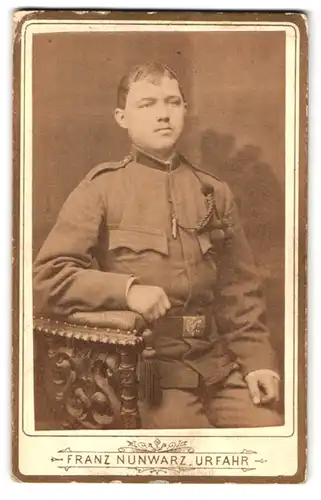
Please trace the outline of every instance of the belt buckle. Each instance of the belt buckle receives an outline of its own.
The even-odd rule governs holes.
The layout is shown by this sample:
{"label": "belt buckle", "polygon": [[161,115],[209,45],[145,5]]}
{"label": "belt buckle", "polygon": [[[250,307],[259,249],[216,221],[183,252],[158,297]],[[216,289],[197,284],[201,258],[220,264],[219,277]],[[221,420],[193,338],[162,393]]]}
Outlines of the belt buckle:
{"label": "belt buckle", "polygon": [[199,316],[183,316],[183,337],[197,338],[201,338],[205,336],[204,335],[206,324],[206,320],[205,316],[201,315]]}

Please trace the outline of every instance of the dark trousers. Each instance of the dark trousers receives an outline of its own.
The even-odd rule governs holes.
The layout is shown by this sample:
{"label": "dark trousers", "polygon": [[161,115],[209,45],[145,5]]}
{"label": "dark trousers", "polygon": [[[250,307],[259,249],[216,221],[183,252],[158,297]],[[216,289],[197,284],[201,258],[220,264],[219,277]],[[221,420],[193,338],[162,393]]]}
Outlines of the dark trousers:
{"label": "dark trousers", "polygon": [[222,385],[212,390],[199,389],[195,390],[171,389],[163,389],[162,403],[156,407],[150,407],[140,402],[140,412],[143,429],[157,428],[161,429],[222,428],[243,428],[277,426],[283,425],[283,418],[274,407],[267,405],[254,405],[250,396],[247,385],[238,371],[233,371]]}

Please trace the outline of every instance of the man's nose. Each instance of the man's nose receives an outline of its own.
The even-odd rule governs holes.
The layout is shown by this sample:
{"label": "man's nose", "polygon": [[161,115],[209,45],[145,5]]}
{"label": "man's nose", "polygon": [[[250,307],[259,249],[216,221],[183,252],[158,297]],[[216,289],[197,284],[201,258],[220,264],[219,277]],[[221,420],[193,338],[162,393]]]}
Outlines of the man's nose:
{"label": "man's nose", "polygon": [[157,114],[157,119],[160,120],[169,120],[169,113],[168,106],[164,103],[158,103],[156,110]]}

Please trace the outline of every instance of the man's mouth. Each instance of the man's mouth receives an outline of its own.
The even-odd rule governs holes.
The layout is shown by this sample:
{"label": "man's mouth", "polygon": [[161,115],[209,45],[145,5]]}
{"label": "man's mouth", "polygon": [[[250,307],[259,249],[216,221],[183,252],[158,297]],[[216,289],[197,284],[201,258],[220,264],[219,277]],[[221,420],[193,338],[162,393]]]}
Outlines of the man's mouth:
{"label": "man's mouth", "polygon": [[172,128],[169,126],[165,126],[167,127],[160,127],[156,129],[155,128],[155,132],[164,132],[168,131],[166,132],[172,131]]}

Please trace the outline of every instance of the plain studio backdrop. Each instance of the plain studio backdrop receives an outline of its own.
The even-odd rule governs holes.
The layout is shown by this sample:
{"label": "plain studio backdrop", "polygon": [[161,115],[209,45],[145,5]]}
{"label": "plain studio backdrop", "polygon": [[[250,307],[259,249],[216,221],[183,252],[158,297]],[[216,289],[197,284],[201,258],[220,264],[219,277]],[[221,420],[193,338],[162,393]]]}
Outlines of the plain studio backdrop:
{"label": "plain studio backdrop", "polygon": [[113,114],[116,103],[116,91],[120,78],[134,65],[150,61],[160,61],[174,69],[183,85],[188,102],[188,116],[185,130],[181,139],[180,150],[196,165],[218,176],[229,184],[236,198],[244,228],[264,281],[268,310],[268,321],[273,342],[283,366],[284,321],[284,245],[285,143],[285,34],[273,32],[214,32],[174,33],[153,31],[141,33],[58,33],[35,35],[33,44],[33,248],[35,256],[53,224],[64,201],[89,170],[100,162],[121,160],[129,150],[130,146],[125,132],[116,125]]}

